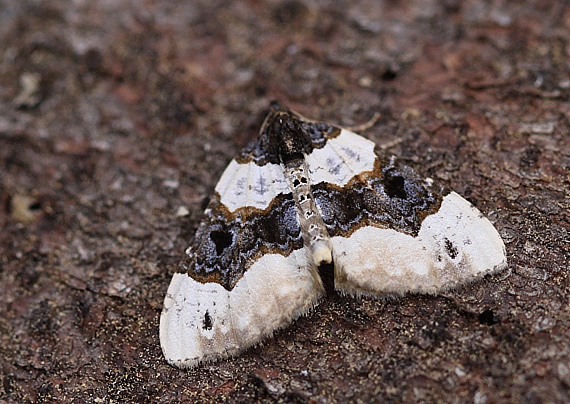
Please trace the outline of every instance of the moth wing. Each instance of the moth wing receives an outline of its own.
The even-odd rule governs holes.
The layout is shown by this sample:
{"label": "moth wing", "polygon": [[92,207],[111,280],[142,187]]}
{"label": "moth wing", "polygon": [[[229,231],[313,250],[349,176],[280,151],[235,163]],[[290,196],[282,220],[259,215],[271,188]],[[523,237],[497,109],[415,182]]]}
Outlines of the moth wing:
{"label": "moth wing", "polygon": [[202,362],[211,361],[234,355],[245,349],[258,343],[278,329],[289,324],[292,320],[307,312],[315,305],[322,294],[322,288],[307,268],[312,264],[306,260],[306,252],[302,249],[297,250],[287,257],[277,254],[264,255],[251,266],[230,292],[215,282],[202,283],[183,273],[174,274],[166,296],[160,322],[160,337],[163,353],[169,363],[181,368],[193,367]]}
{"label": "moth wing", "polygon": [[487,274],[497,272],[506,267],[505,246],[496,229],[476,208],[454,191],[445,196],[438,211],[423,220],[419,233],[415,236],[379,226],[365,226],[358,229],[349,237],[332,237],[335,267],[335,287],[343,292],[358,295],[403,294],[407,292],[428,293],[436,293],[442,290],[453,288],[482,277]]}
{"label": "moth wing", "polygon": [[436,293],[441,290],[455,287],[506,267],[505,246],[496,229],[474,206],[454,192],[444,192],[429,182],[421,179],[410,169],[382,155],[373,142],[346,130],[342,130],[339,136],[328,140],[324,148],[317,153],[313,152],[308,160],[311,168],[315,199],[331,236],[335,269],[335,286],[339,291],[356,295],[402,294],[408,292]]}
{"label": "moth wing", "polygon": [[314,150],[310,155],[306,156],[306,160],[309,167],[311,180],[312,184],[326,183],[341,187],[345,186],[351,179],[363,172],[369,171],[373,170],[377,157],[375,153],[375,144],[371,141],[348,130],[342,129],[337,136],[327,139],[325,146]]}
{"label": "moth wing", "polygon": [[234,159],[230,163],[220,178],[214,190],[220,195],[220,201],[232,212],[240,208],[247,207],[253,207],[259,209],[266,209],[277,195],[282,194],[290,193],[282,168],[279,164],[267,163],[261,166],[252,161],[241,163]]}
{"label": "moth wing", "polygon": [[[200,363],[234,355],[259,342],[313,307],[324,292],[316,267],[309,261],[299,233],[294,203],[290,197],[283,195],[276,197],[271,208],[264,211],[257,207],[267,201],[264,194],[275,191],[280,185],[278,176],[273,172],[265,170],[268,166],[259,166],[252,162],[240,164],[233,161],[224,172],[216,189],[217,193],[206,211],[206,218],[197,231],[194,242],[187,252],[188,256],[182,266],[183,272],[174,274],[166,295],[160,321],[160,342],[165,357],[169,363],[181,368],[190,368]],[[220,195],[225,195],[236,205],[233,213],[220,199]],[[256,182],[251,179],[256,179],[259,186],[255,191]]]}

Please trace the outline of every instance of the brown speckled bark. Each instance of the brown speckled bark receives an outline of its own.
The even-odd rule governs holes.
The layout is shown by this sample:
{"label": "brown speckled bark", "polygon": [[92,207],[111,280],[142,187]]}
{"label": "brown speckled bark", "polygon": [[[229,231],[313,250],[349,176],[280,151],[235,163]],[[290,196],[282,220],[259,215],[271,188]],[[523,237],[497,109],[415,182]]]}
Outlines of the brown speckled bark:
{"label": "brown speckled bark", "polygon": [[[0,401],[5,402],[237,402],[477,402],[570,402],[570,173],[570,7],[565,1],[517,2],[469,0],[436,2],[320,1],[42,1],[0,0]],[[506,242],[510,266],[506,272],[440,297],[410,296],[396,300],[379,301],[330,296],[315,311],[239,357],[184,372],[166,365],[158,341],[158,319],[169,278],[195,230],[207,197],[226,164],[256,133],[271,99],[276,99],[307,116],[342,125],[361,124],[380,111],[381,119],[363,134],[381,144],[394,142],[390,149],[419,171],[460,192],[490,217]]]}

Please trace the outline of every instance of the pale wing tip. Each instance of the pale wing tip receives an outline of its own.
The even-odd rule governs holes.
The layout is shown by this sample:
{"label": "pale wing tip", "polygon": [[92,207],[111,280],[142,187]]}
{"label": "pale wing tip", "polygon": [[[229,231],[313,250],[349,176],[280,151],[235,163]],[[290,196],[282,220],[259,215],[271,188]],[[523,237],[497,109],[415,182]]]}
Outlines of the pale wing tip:
{"label": "pale wing tip", "polygon": [[180,292],[183,292],[187,281],[187,274],[175,273],[172,278],[165,297],[163,305],[163,309],[160,317],[159,334],[161,349],[167,362],[172,365],[182,369],[195,367],[199,363],[201,359],[199,355],[195,357],[186,357],[185,352],[188,351],[186,329],[183,318],[184,311],[183,300]]}
{"label": "pale wing tip", "polygon": [[193,295],[198,294],[197,283],[185,273],[174,273],[165,297],[159,325],[159,336],[162,353],[169,364],[182,369],[192,369],[203,363],[211,362],[229,357],[232,353],[226,350],[216,351],[212,353],[206,352],[198,331],[194,326],[195,319],[193,315],[195,311],[192,302]]}
{"label": "pale wing tip", "polygon": [[474,272],[481,272],[481,276],[486,274],[498,272],[507,267],[506,247],[498,231],[488,219],[474,206],[468,201],[455,192],[452,192],[444,198],[444,202],[441,210],[447,209],[451,218],[454,214],[458,219],[457,227],[460,227],[460,232],[465,232],[462,239],[473,241],[473,250],[466,244],[465,249],[470,251],[473,257],[473,268]]}
{"label": "pale wing tip", "polygon": [[444,198],[439,210],[425,218],[417,236],[408,235],[393,229],[369,226],[361,227],[349,237],[332,237],[335,250],[335,287],[342,293],[357,295],[384,296],[417,293],[437,294],[442,291],[453,289],[475,281],[489,274],[497,273],[507,266],[506,252],[504,243],[498,232],[487,218],[471,204],[453,191]]}
{"label": "pale wing tip", "polygon": [[[188,351],[195,351],[196,346],[190,347],[189,343],[196,342],[189,336],[184,334],[183,324],[178,324],[178,320],[171,318],[169,311],[163,310],[160,320],[160,325],[159,329],[161,349],[164,357],[168,364],[181,369],[190,369],[195,368],[199,365],[204,363],[213,362],[219,359],[223,359],[229,356],[227,353],[218,353],[215,355],[205,355],[198,353],[194,356],[189,356]],[[183,341],[184,336],[188,339]]]}
{"label": "pale wing tip", "polygon": [[186,358],[182,356],[180,338],[176,336],[176,331],[172,329],[175,324],[173,324],[173,319],[171,318],[172,310],[168,310],[165,306],[160,317],[159,336],[162,353],[168,363],[182,369],[195,367],[199,362],[199,358]]}
{"label": "pale wing tip", "polygon": [[[452,192],[445,197],[439,212],[433,218],[437,218],[451,229],[455,228],[455,231],[450,231],[451,237],[444,237],[445,242],[454,243],[458,248],[459,252],[468,258],[464,265],[466,272],[447,284],[434,285],[433,290],[427,290],[426,293],[437,293],[441,291],[455,289],[464,285],[478,280],[487,275],[495,274],[505,269],[507,265],[506,247],[498,231],[488,219],[471,203],[455,192]],[[445,252],[450,253],[449,249],[444,247]],[[439,234],[438,238],[443,237]],[[437,226],[431,227],[437,229]]]}
{"label": "pale wing tip", "polygon": [[[219,316],[226,313],[221,307],[225,302],[221,300],[226,291],[219,285],[214,283],[199,283],[186,274],[178,273],[174,274],[165,298],[159,326],[159,334],[162,351],[168,363],[182,369],[188,369],[207,363],[234,356],[260,343],[275,331],[288,325],[299,316],[307,313],[316,305],[323,292],[319,277],[302,270],[306,266],[313,267],[309,263],[306,251],[302,249],[296,251],[288,257],[275,254],[269,254],[261,258],[249,269],[227,297],[226,306],[241,318],[230,316],[223,319]],[[201,310],[211,309],[214,326],[206,336],[203,331]],[[276,277],[275,268],[281,268],[279,280]],[[224,322],[231,325],[222,330]],[[250,303],[259,303],[258,308]],[[249,295],[255,298],[252,302]]]}

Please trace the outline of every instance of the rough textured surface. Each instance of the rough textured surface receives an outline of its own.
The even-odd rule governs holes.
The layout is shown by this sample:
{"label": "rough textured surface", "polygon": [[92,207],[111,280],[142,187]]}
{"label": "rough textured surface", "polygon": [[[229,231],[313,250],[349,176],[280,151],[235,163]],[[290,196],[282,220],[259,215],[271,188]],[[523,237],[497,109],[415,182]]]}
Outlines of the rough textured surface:
{"label": "rough textured surface", "polygon": [[[570,164],[570,9],[565,1],[517,2],[470,0],[386,2],[368,1],[213,1],[44,1],[0,0],[0,373],[1,402],[172,402],[250,402],[436,401],[447,402],[570,402],[569,168]],[[169,279],[190,240],[210,191],[229,160],[256,134],[271,99],[277,99],[307,116],[342,125],[362,124],[380,111],[381,119],[363,134],[399,155],[420,172],[460,192],[491,218],[506,242],[510,265],[507,271],[466,288],[439,297],[411,296],[386,302],[329,296],[314,312],[239,357],[185,372],[166,365],[158,344],[158,318]]]}

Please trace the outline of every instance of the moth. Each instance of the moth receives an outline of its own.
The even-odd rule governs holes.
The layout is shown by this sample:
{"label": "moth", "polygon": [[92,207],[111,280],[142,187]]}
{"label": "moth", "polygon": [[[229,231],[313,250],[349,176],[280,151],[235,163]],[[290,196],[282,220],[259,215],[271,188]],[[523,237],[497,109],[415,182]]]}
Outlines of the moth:
{"label": "moth", "polygon": [[160,342],[166,360],[177,367],[190,368],[202,363],[235,355],[259,342],[313,308],[326,292],[318,268],[330,264],[334,269],[334,288],[342,294],[375,297],[413,293],[436,293],[459,286],[503,269],[507,264],[504,244],[496,229],[474,206],[456,193],[420,177],[394,157],[387,156],[372,142],[348,130],[324,123],[314,122],[273,103],[260,131],[259,137],[230,162],[219,181],[194,238],[168,288],[160,320]]}

